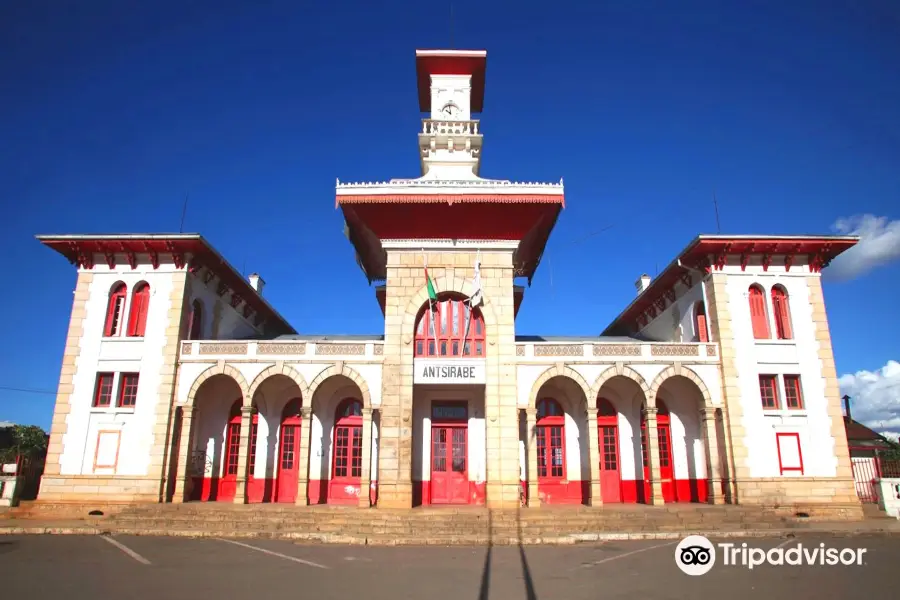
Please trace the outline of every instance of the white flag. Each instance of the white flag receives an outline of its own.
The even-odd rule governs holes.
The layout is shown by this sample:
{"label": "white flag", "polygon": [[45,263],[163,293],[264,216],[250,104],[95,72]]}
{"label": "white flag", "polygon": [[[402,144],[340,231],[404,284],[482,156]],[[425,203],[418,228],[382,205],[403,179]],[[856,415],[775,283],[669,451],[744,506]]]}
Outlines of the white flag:
{"label": "white flag", "polygon": [[472,308],[479,306],[483,303],[483,293],[480,275],[480,251],[476,256],[474,270],[475,276],[474,274],[473,284],[474,290],[469,300],[469,303]]}

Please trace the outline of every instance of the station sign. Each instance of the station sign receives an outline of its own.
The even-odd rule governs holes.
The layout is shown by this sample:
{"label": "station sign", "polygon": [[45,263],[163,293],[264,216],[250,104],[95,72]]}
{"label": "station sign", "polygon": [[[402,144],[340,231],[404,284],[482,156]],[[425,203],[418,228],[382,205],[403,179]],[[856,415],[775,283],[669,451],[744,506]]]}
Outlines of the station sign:
{"label": "station sign", "polygon": [[414,360],[414,384],[447,385],[470,384],[486,384],[486,361],[482,359],[455,359],[446,360],[425,358]]}

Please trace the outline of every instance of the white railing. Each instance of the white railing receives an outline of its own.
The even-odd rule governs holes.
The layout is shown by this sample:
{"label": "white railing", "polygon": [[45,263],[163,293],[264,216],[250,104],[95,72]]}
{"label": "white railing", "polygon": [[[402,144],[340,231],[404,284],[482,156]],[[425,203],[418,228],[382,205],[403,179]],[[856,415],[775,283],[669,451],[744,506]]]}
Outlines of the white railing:
{"label": "white railing", "polygon": [[383,342],[379,340],[337,340],[333,341],[281,340],[253,341],[235,340],[182,341],[180,360],[184,362],[194,360],[202,361],[212,358],[257,357],[261,360],[273,360],[287,358],[314,360],[331,360],[337,358],[350,358],[380,360],[383,355]]}
{"label": "white railing", "polygon": [[422,119],[422,134],[429,135],[480,135],[479,120],[453,121]]}
{"label": "white railing", "polygon": [[720,354],[716,343],[618,342],[584,342],[576,341],[536,342],[516,342],[516,355],[518,360],[541,362],[545,362],[549,359],[560,358],[579,360],[586,362],[630,361],[635,362],[671,362],[675,360],[687,362],[701,362],[718,363]]}
{"label": "white railing", "polygon": [[900,519],[900,478],[884,478],[877,481],[878,503],[880,509],[885,511],[890,516]]}

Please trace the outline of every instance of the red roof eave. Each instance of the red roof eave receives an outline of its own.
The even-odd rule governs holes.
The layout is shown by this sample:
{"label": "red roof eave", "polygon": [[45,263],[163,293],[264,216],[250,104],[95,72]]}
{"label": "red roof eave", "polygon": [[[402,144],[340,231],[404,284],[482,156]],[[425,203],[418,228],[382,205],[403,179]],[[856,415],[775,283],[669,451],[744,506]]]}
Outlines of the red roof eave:
{"label": "red roof eave", "polygon": [[558,204],[564,208],[565,204],[564,194],[377,194],[355,195],[343,195],[337,194],[335,208],[345,204],[428,204],[445,203],[451,205],[455,203],[515,204]]}
{"label": "red roof eave", "polygon": [[158,266],[158,254],[171,254],[177,267],[181,268],[187,264],[185,257],[188,253],[193,257],[190,262],[193,267],[208,266],[231,289],[258,314],[281,325],[285,333],[296,333],[289,323],[265,300],[251,286],[200,234],[150,234],[146,235],[60,236],[36,236],[41,243],[66,257],[72,264],[86,268],[93,268],[93,255],[98,254],[104,255],[108,264],[113,267],[116,254],[149,254],[154,267]]}
{"label": "red roof eave", "polygon": [[710,273],[715,267],[713,258],[738,255],[806,255],[813,257],[808,268],[819,270],[827,266],[833,258],[857,244],[860,238],[853,236],[701,236],[694,239],[662,273],[604,330],[604,334],[611,332],[617,325],[631,322],[657,302],[678,280],[687,275],[695,268]]}

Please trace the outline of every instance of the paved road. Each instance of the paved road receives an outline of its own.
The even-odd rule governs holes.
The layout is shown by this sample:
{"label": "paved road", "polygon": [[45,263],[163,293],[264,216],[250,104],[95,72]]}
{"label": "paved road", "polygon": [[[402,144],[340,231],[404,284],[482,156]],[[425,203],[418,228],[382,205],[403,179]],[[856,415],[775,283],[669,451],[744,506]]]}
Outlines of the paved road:
{"label": "paved road", "polygon": [[0,583],[4,596],[34,600],[95,600],[99,598],[131,598],[135,600],[264,599],[328,599],[393,600],[407,598],[438,600],[595,600],[599,598],[660,599],[709,598],[785,600],[814,596],[817,600],[893,596],[900,549],[900,537],[810,537],[746,540],[746,544],[765,549],[803,547],[867,548],[862,566],[766,566],[750,569],[721,565],[721,555],[710,573],[693,578],[680,572],[674,561],[676,542],[656,541],[610,542],[589,546],[551,547],[444,548],[303,546],[282,541],[167,538],[120,536],[0,536]]}

